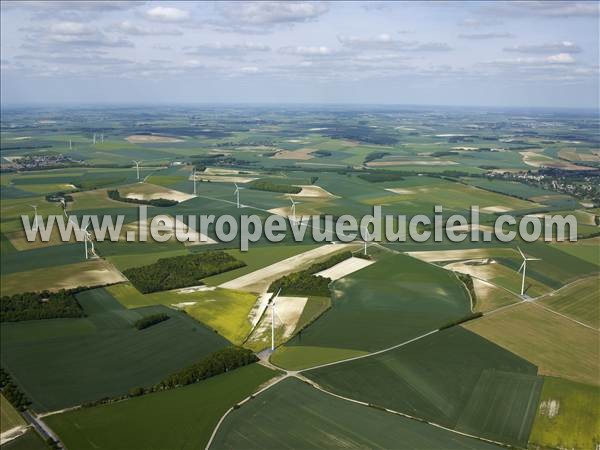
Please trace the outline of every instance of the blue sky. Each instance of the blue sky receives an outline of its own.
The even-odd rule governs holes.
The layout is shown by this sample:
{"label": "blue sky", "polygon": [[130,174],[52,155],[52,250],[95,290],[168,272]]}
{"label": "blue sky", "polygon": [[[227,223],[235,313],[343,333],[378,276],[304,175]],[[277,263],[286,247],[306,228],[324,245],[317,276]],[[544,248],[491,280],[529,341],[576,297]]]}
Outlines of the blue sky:
{"label": "blue sky", "polygon": [[599,2],[248,2],[18,2],[2,1],[1,28],[1,103],[345,103],[510,106],[549,106],[599,108]]}

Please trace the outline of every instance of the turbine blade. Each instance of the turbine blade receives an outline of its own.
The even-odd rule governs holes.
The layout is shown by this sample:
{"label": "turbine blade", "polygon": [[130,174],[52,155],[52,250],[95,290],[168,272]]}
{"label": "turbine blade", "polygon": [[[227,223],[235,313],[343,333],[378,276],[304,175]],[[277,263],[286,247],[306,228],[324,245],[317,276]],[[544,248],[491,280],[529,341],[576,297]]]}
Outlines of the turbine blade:
{"label": "turbine blade", "polygon": [[526,263],[525,261],[524,261],[518,270],[518,273],[520,273],[523,269]]}
{"label": "turbine blade", "polygon": [[526,259],[525,255],[524,254],[520,248],[521,247],[517,247],[517,249],[523,258]]}

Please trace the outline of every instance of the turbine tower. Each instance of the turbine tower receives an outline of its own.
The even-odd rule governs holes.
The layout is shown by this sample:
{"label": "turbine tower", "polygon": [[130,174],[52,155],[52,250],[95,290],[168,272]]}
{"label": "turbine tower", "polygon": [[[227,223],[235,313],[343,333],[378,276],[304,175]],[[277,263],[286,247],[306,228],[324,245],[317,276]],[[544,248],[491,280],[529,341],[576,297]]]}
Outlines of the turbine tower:
{"label": "turbine tower", "polygon": [[236,183],[234,183],[235,187],[236,188],[234,192],[234,196],[236,197],[236,202],[237,208],[240,208],[240,195],[239,193],[240,189]]}
{"label": "turbine tower", "polygon": [[69,150],[72,150],[72,141],[70,138],[69,143]]}
{"label": "turbine tower", "polygon": [[193,184],[193,194],[196,195],[197,195],[197,189],[196,182],[197,184],[196,175],[196,169],[194,166],[192,174]]}
{"label": "turbine tower", "polygon": [[67,205],[66,201],[64,197],[63,196],[60,200],[60,204],[61,204],[63,208],[63,212],[66,218],[68,219],[67,209]]}
{"label": "turbine tower", "polygon": [[542,259],[536,258],[527,258],[524,253],[523,253],[519,247],[517,247],[517,249],[522,257],[523,258],[523,262],[517,272],[521,272],[522,269],[522,279],[521,290],[520,295],[523,296],[524,295],[524,291],[526,272],[526,265],[527,261],[538,261]]}
{"label": "turbine tower", "polygon": [[140,178],[140,167],[141,161],[137,161],[133,160],[134,163],[136,167],[137,175],[137,179],[139,182]]}
{"label": "turbine tower", "polygon": [[93,145],[96,145],[96,133],[94,133],[93,136]]}
{"label": "turbine tower", "polygon": [[370,234],[368,230],[368,227],[364,227],[364,233],[365,231],[364,240],[364,255],[367,256],[367,248],[368,244],[367,242],[371,240]]}
{"label": "turbine tower", "polygon": [[38,230],[38,222],[37,209],[37,205],[30,205],[34,210],[34,231],[37,232]]}
{"label": "turbine tower", "polygon": [[275,302],[276,298],[280,295],[281,289],[278,290],[278,291],[272,299],[271,302],[271,313],[272,311],[271,318],[271,330],[272,334],[271,339],[271,351],[274,351],[275,347]]}
{"label": "turbine tower", "polygon": [[296,204],[297,204],[291,196],[289,196],[289,200],[291,201],[291,216],[293,221],[295,222],[296,220]]}
{"label": "turbine tower", "polygon": [[102,132],[101,137],[101,142],[103,145],[104,141],[104,135]]}

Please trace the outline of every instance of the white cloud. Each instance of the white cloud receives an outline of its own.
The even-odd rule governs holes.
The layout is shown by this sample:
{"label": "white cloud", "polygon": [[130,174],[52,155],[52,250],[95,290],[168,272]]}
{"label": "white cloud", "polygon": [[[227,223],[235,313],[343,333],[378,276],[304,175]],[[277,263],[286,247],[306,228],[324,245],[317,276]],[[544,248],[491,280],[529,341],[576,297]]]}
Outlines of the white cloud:
{"label": "white cloud", "polygon": [[564,41],[559,43],[535,44],[519,45],[502,49],[506,52],[528,53],[535,54],[565,53],[577,53],[581,52],[581,48],[572,42],[568,41]]}
{"label": "white cloud", "polygon": [[234,28],[236,25],[256,27],[283,24],[290,24],[314,20],[327,12],[329,8],[326,3],[322,2],[288,1],[250,1],[246,2],[229,2],[217,3],[220,13]]}
{"label": "white cloud", "polygon": [[338,40],[343,46],[357,50],[384,50],[407,51],[430,51],[434,52],[443,51],[448,51],[452,49],[448,44],[439,42],[429,42],[423,43],[416,41],[408,41],[398,40],[388,33],[383,33],[378,35],[366,37],[346,36],[338,36]]}
{"label": "white cloud", "polygon": [[488,33],[480,33],[464,34],[460,34],[458,37],[462,39],[475,40],[484,40],[504,38],[510,38],[515,37],[511,33],[505,32],[490,32]]}
{"label": "white cloud", "polygon": [[61,22],[50,25],[50,32],[54,34],[65,35],[88,35],[96,33],[96,29],[88,25],[76,22]]}
{"label": "white cloud", "polygon": [[297,46],[293,47],[283,47],[278,50],[284,54],[288,54],[300,56],[328,56],[336,53],[336,51],[326,46]]}
{"label": "white cloud", "polygon": [[145,12],[145,17],[151,20],[167,22],[180,22],[188,20],[190,17],[189,11],[173,7],[157,6]]}
{"label": "white cloud", "polygon": [[575,60],[570,54],[566,53],[559,53],[561,54],[552,55],[545,58],[545,62],[546,61],[553,64],[571,64],[575,62]]}
{"label": "white cloud", "polygon": [[109,29],[116,32],[129,35],[136,36],[166,35],[180,35],[183,33],[181,31],[173,29],[164,29],[150,28],[137,25],[132,22],[127,20],[121,22],[110,27]]}
{"label": "white cloud", "polygon": [[255,52],[266,52],[270,51],[270,47],[267,45],[249,42],[231,44],[219,42],[214,42],[191,47],[183,47],[187,54],[202,54],[216,56],[241,56]]}

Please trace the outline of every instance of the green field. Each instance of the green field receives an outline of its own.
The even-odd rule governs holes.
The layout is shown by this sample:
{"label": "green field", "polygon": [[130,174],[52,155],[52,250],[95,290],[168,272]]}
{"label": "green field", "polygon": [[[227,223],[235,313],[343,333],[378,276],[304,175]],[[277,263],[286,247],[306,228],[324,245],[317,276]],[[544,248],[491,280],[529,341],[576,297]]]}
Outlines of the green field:
{"label": "green field", "polygon": [[597,362],[600,358],[600,350],[598,344],[598,332],[580,325],[543,309],[539,305],[523,304],[465,324],[464,327],[494,342],[538,366],[540,374],[554,376],[588,384],[600,385]]}
{"label": "green field", "polygon": [[[466,315],[470,312],[470,302],[462,285],[452,273],[404,255],[389,255],[383,257],[376,263],[347,277],[342,278],[333,284],[332,308],[284,347],[303,347],[294,351],[309,354],[298,357],[305,361],[322,363],[324,354],[318,347],[359,351],[373,351],[391,346],[425,333]],[[319,356],[313,358],[310,354],[314,347]],[[331,353],[332,360],[343,359]]]}
{"label": "green field", "polygon": [[[52,319],[2,324],[1,358],[2,364],[32,401],[35,410],[46,411],[67,407],[99,399],[106,396],[116,396],[126,394],[131,387],[153,385],[169,374],[200,360],[212,351],[225,347],[228,343],[224,338],[182,313],[168,309],[161,305],[131,310],[127,310],[104,289],[96,289],[77,294],[77,298],[88,316],[80,319]],[[141,331],[135,329],[132,324],[143,316],[161,312],[169,314],[169,320]]]}
{"label": "green field", "polygon": [[600,279],[597,275],[576,282],[564,289],[554,296],[547,296],[541,303],[553,310],[585,323],[596,328],[600,328]]}
{"label": "green field", "polygon": [[576,383],[557,378],[545,377],[544,383],[530,439],[531,445],[546,448],[570,448],[579,450],[596,448],[600,440],[600,411],[598,407],[600,403],[600,387]]}
{"label": "green field", "polygon": [[595,238],[581,239],[574,243],[558,243],[553,245],[553,247],[563,252],[576,257],[593,264],[600,268],[600,256],[598,251],[598,247],[600,244],[600,237],[593,237]]}
{"label": "green field", "polygon": [[[507,443],[522,445],[526,444],[539,391],[537,368],[532,364],[480,337],[459,327],[453,327],[410,344],[375,356],[308,371],[303,373],[328,391],[428,420],[441,425]],[[479,410],[491,401],[495,405],[494,414],[484,421],[480,420]],[[505,399],[500,401],[493,398],[500,393]]]}
{"label": "green field", "polygon": [[6,431],[10,429],[21,425],[25,425],[25,421],[18,412],[2,394],[0,394],[0,433],[4,433]]}
{"label": "green field", "polygon": [[38,433],[32,430],[28,430],[25,434],[7,443],[2,445],[2,450],[48,450],[49,448],[43,440]]}
{"label": "green field", "polygon": [[259,386],[274,376],[275,372],[257,364],[252,364],[189,386],[151,394],[109,405],[87,408],[52,416],[45,419],[48,424],[58,435],[68,448],[81,450],[92,449],[164,450],[168,448],[187,449],[195,449],[204,448],[219,418],[232,406],[255,391]]}
{"label": "green field", "polygon": [[435,449],[491,449],[500,447],[469,438],[416,421],[333,397],[319,391],[296,379],[287,379],[230,413],[222,424],[210,449],[249,449],[280,448],[326,449],[343,448],[383,448],[406,449],[424,448]]}

